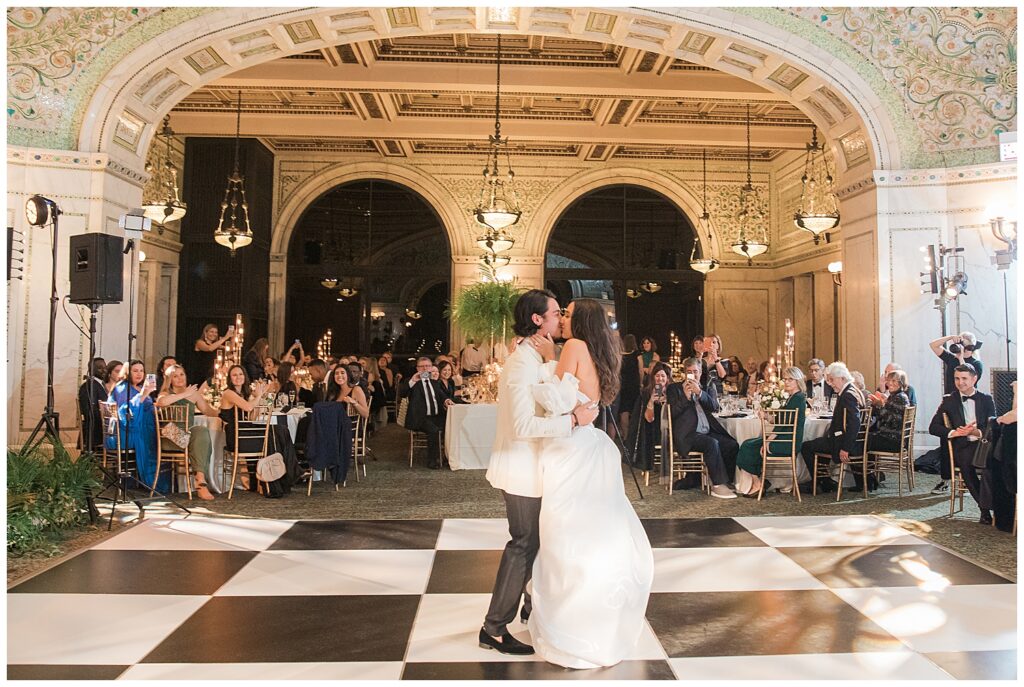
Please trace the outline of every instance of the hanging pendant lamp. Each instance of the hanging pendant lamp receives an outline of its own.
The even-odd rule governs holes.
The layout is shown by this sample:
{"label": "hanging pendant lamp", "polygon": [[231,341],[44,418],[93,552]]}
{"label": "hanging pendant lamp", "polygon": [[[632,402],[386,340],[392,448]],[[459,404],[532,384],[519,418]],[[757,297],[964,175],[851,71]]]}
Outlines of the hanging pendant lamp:
{"label": "hanging pendant lamp", "polygon": [[[237,103],[236,130],[233,173],[228,177],[228,183],[221,206],[220,218],[213,237],[217,243],[230,249],[230,254],[233,258],[237,249],[248,245],[254,240],[249,221],[249,211],[244,188],[244,177],[240,172],[239,154],[240,140],[241,93],[239,89]],[[229,219],[231,223],[225,227],[225,217],[230,206],[231,211]],[[241,221],[238,214],[242,215]]]}
{"label": "hanging pendant lamp", "polygon": [[757,189],[752,184],[752,166],[750,124],[750,107],[748,103],[746,123],[747,165],[747,182],[740,190],[739,199],[740,208],[736,215],[738,227],[738,235],[731,247],[735,253],[747,258],[748,266],[752,264],[753,258],[766,252],[769,247],[764,226],[766,218],[763,208],[764,204]]}
{"label": "hanging pendant lamp", "polygon": [[706,197],[707,185],[706,149],[702,149],[702,155],[703,180],[702,211],[700,222],[701,228],[707,231],[707,242],[708,256],[697,258],[696,253],[699,241],[694,241],[689,264],[691,268],[705,275],[720,267],[720,262],[713,257],[713,249],[712,236],[710,230],[710,216],[707,209],[707,201]]}

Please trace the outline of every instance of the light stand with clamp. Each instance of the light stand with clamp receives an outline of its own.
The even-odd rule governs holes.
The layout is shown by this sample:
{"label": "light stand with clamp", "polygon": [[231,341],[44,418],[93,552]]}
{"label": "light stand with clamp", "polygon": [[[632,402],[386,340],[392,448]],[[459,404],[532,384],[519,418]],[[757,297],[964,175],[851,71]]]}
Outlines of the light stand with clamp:
{"label": "light stand with clamp", "polygon": [[605,428],[606,429],[609,422],[615,429],[617,439],[622,452],[622,462],[627,465],[634,480],[640,499],[643,501],[644,497],[633,465],[634,457],[627,447],[623,439],[620,429],[609,406],[602,406],[602,411]]}

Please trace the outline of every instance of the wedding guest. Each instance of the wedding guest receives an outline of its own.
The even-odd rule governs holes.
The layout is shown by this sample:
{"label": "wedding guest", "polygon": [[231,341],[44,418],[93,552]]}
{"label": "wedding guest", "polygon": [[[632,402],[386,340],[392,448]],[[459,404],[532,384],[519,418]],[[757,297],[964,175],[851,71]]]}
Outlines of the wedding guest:
{"label": "wedding guest", "polygon": [[739,394],[747,396],[752,396],[752,393],[748,393],[751,382],[755,381],[758,373],[759,366],[757,360],[754,356],[749,356],[746,361],[744,368],[745,375],[743,387],[741,388]]}
{"label": "wedding guest", "polygon": [[895,370],[885,375],[886,395],[877,392],[868,396],[868,401],[879,409],[872,421],[873,426],[870,433],[869,446],[871,450],[897,453],[901,451],[904,409],[912,404],[907,392],[908,386],[906,372]]}
{"label": "wedding guest", "polygon": [[1013,396],[1011,409],[996,419],[991,440],[994,444],[991,465],[983,474],[992,496],[993,518],[997,529],[1009,533],[1013,533],[1016,523],[1017,465],[1017,381],[1012,381],[1011,385]]}
{"label": "wedding guest", "polygon": [[424,432],[427,436],[428,452],[428,466],[432,469],[440,469],[442,462],[440,435],[444,428],[447,408],[454,403],[434,375],[436,371],[429,357],[420,357],[417,361],[417,371],[410,380],[409,401],[405,426],[408,430]]}
{"label": "wedding guest", "polygon": [[[978,378],[983,374],[984,367],[979,358],[975,355],[977,350],[981,348],[981,344],[973,333],[965,331],[958,334],[938,338],[930,342],[929,346],[933,352],[943,363],[944,385],[944,393],[949,394],[955,392],[954,370],[959,365],[967,364],[974,367]],[[948,348],[944,345],[950,343]]]}
{"label": "wedding guest", "polygon": [[385,398],[388,403],[394,401],[396,383],[394,371],[388,365],[388,361],[386,355],[382,355],[377,358],[377,368],[380,380],[385,392]]}
{"label": "wedding guest", "polygon": [[268,356],[264,360],[264,365],[263,367],[265,378],[271,380],[276,380],[277,378],[278,368],[281,362],[276,359]]}
{"label": "wedding guest", "polygon": [[92,360],[90,373],[78,390],[78,402],[79,418],[82,423],[81,438],[81,447],[83,451],[94,452],[101,448],[103,441],[103,428],[101,419],[99,403],[105,401],[108,395],[104,383],[107,365],[103,358],[97,357]]}
{"label": "wedding guest", "polygon": [[861,372],[857,371],[851,371],[854,383],[861,392],[866,392],[866,382],[864,376]]}
{"label": "wedding guest", "polygon": [[[887,382],[888,375],[894,371],[903,371],[903,367],[894,362],[890,362],[885,367],[879,381],[876,391],[884,397],[888,395]],[[912,386],[908,384],[905,390],[911,405],[916,406],[917,404],[916,392]]]}
{"label": "wedding guest", "polygon": [[479,347],[472,338],[469,338],[466,345],[461,352],[462,368],[462,373],[464,377],[472,376],[480,373],[487,361],[487,353]]}
{"label": "wedding guest", "polygon": [[365,356],[360,358],[359,362],[365,373],[365,377],[369,393],[369,406],[374,420],[373,425],[374,429],[385,426],[387,421],[387,401],[385,387],[375,358]]}
{"label": "wedding guest", "polygon": [[[286,361],[280,363],[277,370],[276,379],[272,381],[268,390],[272,390],[277,394],[284,394],[288,396],[289,400],[289,405],[294,405],[299,398],[299,388],[294,378],[294,367],[292,363]],[[276,382],[276,388],[274,388],[274,382]]]}
{"label": "wedding guest", "polygon": [[748,383],[748,397],[753,398],[758,392],[762,385],[771,380],[776,373],[775,367],[770,359],[761,363],[758,368],[756,375],[752,376]]}
{"label": "wedding guest", "polygon": [[321,359],[313,359],[307,367],[312,385],[310,389],[299,388],[298,393],[298,397],[307,407],[312,408],[314,404],[327,400],[327,389],[328,363]]}
{"label": "wedding guest", "polygon": [[455,375],[453,365],[447,361],[443,361],[437,366],[438,374],[438,380],[443,388],[456,403],[462,403],[466,402],[462,399],[463,385],[463,378]]}
{"label": "wedding guest", "polygon": [[350,382],[354,385],[360,387],[363,392],[364,397],[368,400],[371,395],[368,382],[366,378],[365,373],[357,357],[353,356],[351,362],[346,367],[349,374]]}
{"label": "wedding guest", "polygon": [[806,394],[809,400],[829,401],[835,395],[835,391],[825,380],[825,372],[826,366],[822,359],[812,358],[808,363],[808,378],[806,384]]}
{"label": "wedding guest", "polygon": [[219,329],[216,324],[211,323],[204,325],[201,337],[194,342],[194,365],[191,375],[192,379],[208,380],[213,376],[216,359],[216,352],[234,335],[234,325],[229,326],[227,332],[223,337],[219,336]]}
{"label": "wedding guest", "polygon": [[103,395],[104,400],[110,393],[115,385],[120,382],[126,372],[122,362],[117,360],[108,361],[103,378],[102,376],[106,393]]}
{"label": "wedding guest", "polygon": [[[172,366],[178,364],[174,356],[172,355],[167,355],[159,360],[156,369],[156,389],[159,390],[163,385],[165,370]],[[155,400],[157,391],[154,391],[153,395]]]}
{"label": "wedding guest", "polygon": [[727,360],[727,373],[723,383],[723,389],[726,393],[739,394],[745,394],[746,390],[748,375],[744,370],[741,362],[738,357],[733,356]]}
{"label": "wedding guest", "polygon": [[[790,395],[782,409],[797,411],[797,419],[795,439],[770,440],[767,455],[780,456],[792,455],[794,442],[798,453],[803,440],[804,425],[807,405],[807,400],[804,390],[804,374],[798,367],[789,367],[784,369],[782,379],[785,392]],[[756,496],[761,489],[763,436],[746,440],[740,446],[736,461],[737,469],[741,469],[753,476],[751,487],[743,496]],[[771,485],[770,481],[765,480],[763,494],[767,495]],[[769,438],[773,439],[775,435],[774,431]]]}
{"label": "wedding guest", "polygon": [[[139,480],[146,485],[154,485],[156,462],[156,436],[154,406],[151,395],[155,388],[155,378],[147,376],[144,364],[141,360],[132,360],[128,365],[128,377],[114,386],[107,400],[117,405],[121,436],[120,441],[123,449],[135,451]],[[166,494],[171,482],[165,473],[156,484],[156,489]],[[108,437],[108,448],[115,448],[112,437]]]}
{"label": "wedding guest", "polygon": [[350,367],[339,364],[334,370],[330,379],[328,387],[328,401],[347,403],[347,414],[351,417],[357,415],[368,419],[369,411],[365,394],[362,388],[350,378]]}
{"label": "wedding guest", "polygon": [[[195,485],[198,496],[203,500],[213,500],[214,496],[210,493],[206,480],[212,465],[213,448],[209,430],[206,426],[195,424],[194,417],[197,410],[205,416],[217,417],[219,413],[207,403],[204,394],[207,384],[205,380],[200,386],[189,385],[184,367],[172,366],[166,371],[164,381],[155,404],[162,407],[182,405],[187,408],[187,421],[182,429],[188,432],[188,445],[189,463],[195,475]],[[176,451],[180,448],[168,439],[161,437],[162,445],[169,450]]]}
{"label": "wedding guest", "polygon": [[653,338],[646,336],[641,340],[640,364],[641,379],[642,383],[646,383],[647,377],[651,372],[654,362],[660,361],[660,357],[657,352],[657,348],[656,343]]}
{"label": "wedding guest", "polygon": [[300,340],[296,339],[286,352],[282,353],[281,360],[283,362],[290,362],[294,368],[302,367],[306,364],[305,353],[302,347]]}
{"label": "wedding guest", "polygon": [[721,354],[721,340],[716,333],[703,336],[703,346],[702,365],[705,371],[702,380],[702,385],[706,386],[710,383],[714,385],[719,396],[724,392],[723,381],[727,373]]}
{"label": "wedding guest", "polygon": [[[826,435],[805,442],[801,448],[801,453],[810,474],[814,475],[814,453],[830,454],[832,464],[849,463],[851,456],[859,457],[863,455],[864,445],[862,441],[858,441],[858,434],[860,429],[862,408],[866,405],[866,399],[853,382],[853,376],[843,362],[834,362],[825,369],[825,379],[837,395],[832,419]],[[825,491],[835,491],[839,485],[826,474],[823,479]],[[854,476],[859,488],[863,487],[860,475],[854,470]],[[874,475],[869,475],[869,489],[874,489]]]}
{"label": "wedding guest", "polygon": [[661,420],[662,410],[667,400],[667,389],[672,380],[670,366],[661,362],[655,362],[648,383],[641,391],[634,404],[630,425],[623,425],[629,427],[628,444],[634,450],[634,465],[641,470],[650,471],[653,465],[655,446],[662,443],[662,431]]}
{"label": "wedding guest", "polygon": [[622,354],[622,362],[620,366],[620,391],[617,405],[619,418],[619,427],[625,430],[630,427],[632,413],[641,391],[642,364],[638,355],[635,335],[627,334],[621,337]]}
{"label": "wedding guest", "polygon": [[269,341],[265,338],[258,338],[245,354],[242,361],[245,371],[248,380],[253,380],[266,379],[267,377],[263,367],[264,361],[269,355]]}
{"label": "wedding guest", "polygon": [[[261,378],[252,384],[244,366],[235,364],[229,368],[227,376],[227,385],[221,396],[219,416],[224,423],[227,449],[233,451],[235,446],[235,418],[240,412],[249,413],[256,407],[266,391],[269,383]],[[249,474],[241,473],[242,487],[250,491],[254,490],[254,480],[248,479],[255,476],[255,464],[246,460]],[[246,446],[240,442],[240,451],[247,452],[260,449],[255,446]]]}

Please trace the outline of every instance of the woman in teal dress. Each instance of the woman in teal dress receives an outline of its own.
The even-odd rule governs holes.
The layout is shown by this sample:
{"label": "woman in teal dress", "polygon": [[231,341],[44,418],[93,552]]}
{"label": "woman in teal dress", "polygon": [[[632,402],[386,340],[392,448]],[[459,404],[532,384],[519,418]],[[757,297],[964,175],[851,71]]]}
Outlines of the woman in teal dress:
{"label": "woman in teal dress", "polygon": [[640,369],[640,375],[641,387],[647,384],[649,375],[652,373],[654,363],[660,361],[660,356],[656,353],[657,347],[655,341],[649,336],[643,338],[641,342],[641,352],[638,358],[638,362]]}
{"label": "woman in teal dress", "polygon": [[[186,373],[183,367],[174,364],[165,371],[164,382],[156,402],[157,406],[183,405],[187,407],[187,415],[186,426],[181,428],[189,433],[188,449],[190,466],[195,475],[195,485],[198,496],[203,500],[213,500],[214,496],[209,490],[206,480],[211,468],[213,449],[208,427],[194,424],[194,417],[197,410],[204,415],[217,418],[218,413],[208,404],[203,395],[207,385],[205,381],[200,387],[188,384]],[[168,439],[160,438],[165,449],[173,451],[180,449]]]}
{"label": "woman in teal dress", "polygon": [[[156,464],[156,435],[154,406],[151,394],[155,389],[155,381],[148,381],[144,364],[141,360],[131,360],[128,366],[129,371],[126,379],[117,383],[109,394],[108,401],[117,405],[121,437],[121,445],[124,450],[135,450],[139,481],[151,487],[154,483]],[[166,494],[170,485],[169,475],[161,475],[155,489]],[[112,437],[107,437],[108,448],[115,448]]]}
{"label": "woman in teal dress", "polygon": [[[796,446],[795,450],[798,455],[802,444],[807,402],[804,387],[804,374],[798,367],[789,367],[784,369],[782,378],[785,390],[790,396],[783,408],[798,411],[795,440]],[[743,442],[738,452],[736,464],[737,469],[742,469],[754,476],[751,488],[744,496],[755,496],[761,488],[762,451],[763,437],[756,437]],[[769,455],[786,455],[790,453],[791,446],[789,440],[771,441],[769,447]],[[767,493],[770,482],[765,480],[765,493]]]}

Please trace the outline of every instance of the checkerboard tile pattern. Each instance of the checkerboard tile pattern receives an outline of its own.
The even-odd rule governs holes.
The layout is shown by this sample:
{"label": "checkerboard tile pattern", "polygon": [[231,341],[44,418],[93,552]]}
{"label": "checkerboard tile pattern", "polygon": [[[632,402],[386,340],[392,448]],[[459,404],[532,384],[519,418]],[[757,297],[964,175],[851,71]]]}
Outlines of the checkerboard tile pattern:
{"label": "checkerboard tile pattern", "polygon": [[[587,679],[668,680],[724,679],[1014,679],[1016,675],[1016,584],[876,517],[774,517],[644,520],[655,555],[655,578],[644,631],[635,649],[617,667],[572,672],[529,657],[508,657],[478,648],[477,637],[507,534],[505,520],[277,521],[192,516],[152,518],[8,590],[8,679],[340,679],[344,680]],[[528,642],[526,626],[516,621],[509,630]]]}

